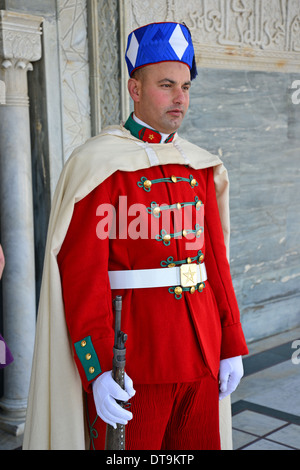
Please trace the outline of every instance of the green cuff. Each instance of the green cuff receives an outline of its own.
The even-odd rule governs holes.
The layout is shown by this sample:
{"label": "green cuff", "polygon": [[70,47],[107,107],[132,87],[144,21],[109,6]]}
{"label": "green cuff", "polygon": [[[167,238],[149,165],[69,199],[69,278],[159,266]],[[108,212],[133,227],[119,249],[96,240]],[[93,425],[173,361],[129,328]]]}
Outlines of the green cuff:
{"label": "green cuff", "polygon": [[84,370],[88,381],[92,380],[98,375],[102,372],[98,358],[92,343],[91,337],[89,336],[79,341],[74,344],[75,350]]}

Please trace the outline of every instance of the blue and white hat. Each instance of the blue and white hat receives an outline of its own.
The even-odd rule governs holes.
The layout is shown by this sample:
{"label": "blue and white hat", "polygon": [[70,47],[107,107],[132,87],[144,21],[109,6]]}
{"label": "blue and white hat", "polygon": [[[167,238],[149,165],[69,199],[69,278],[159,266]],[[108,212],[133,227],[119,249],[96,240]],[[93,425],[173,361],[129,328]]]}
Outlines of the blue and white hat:
{"label": "blue and white hat", "polygon": [[133,72],[137,69],[147,65],[168,61],[178,61],[184,63],[190,68],[192,81],[196,77],[197,73],[194,49],[190,32],[187,27],[183,24],[171,22],[165,22],[161,23],[154,23],[143,26],[130,33],[128,40],[125,56],[127,64],[129,75],[132,76]]}

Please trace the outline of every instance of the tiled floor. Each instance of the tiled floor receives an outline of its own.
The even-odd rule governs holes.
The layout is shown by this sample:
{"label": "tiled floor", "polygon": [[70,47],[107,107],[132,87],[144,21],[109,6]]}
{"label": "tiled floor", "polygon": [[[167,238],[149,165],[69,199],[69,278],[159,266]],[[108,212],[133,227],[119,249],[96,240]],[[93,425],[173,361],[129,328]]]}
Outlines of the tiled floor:
{"label": "tiled floor", "polygon": [[[245,375],[237,390],[232,396],[232,402],[233,444],[234,450],[300,450],[300,364],[294,364],[291,359],[294,351],[292,347],[293,341],[300,339],[300,328],[249,345],[250,354],[244,360]],[[20,449],[22,444],[22,436],[14,437],[0,431],[0,450],[7,450]]]}
{"label": "tiled floor", "polygon": [[300,388],[300,364],[292,363],[292,354],[296,351],[292,347],[294,340],[300,339],[300,329],[296,329],[254,344],[250,346],[250,355],[244,359],[245,376],[237,390],[232,396],[233,445],[235,450],[300,450],[300,402],[299,398]]}

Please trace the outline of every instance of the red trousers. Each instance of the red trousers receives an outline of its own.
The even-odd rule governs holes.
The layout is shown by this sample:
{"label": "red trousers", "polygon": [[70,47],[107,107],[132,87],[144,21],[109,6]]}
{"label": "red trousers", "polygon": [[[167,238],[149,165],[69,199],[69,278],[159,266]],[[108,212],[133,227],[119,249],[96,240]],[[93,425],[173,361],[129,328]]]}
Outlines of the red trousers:
{"label": "red trousers", "polygon": [[[130,410],[133,414],[133,418],[126,427],[126,450],[220,450],[219,421],[219,404],[218,381],[207,375],[197,382],[177,384],[149,385],[135,385],[136,393],[132,400]],[[91,444],[91,449],[104,450],[105,446],[105,439],[106,425],[96,414],[92,394],[88,394],[88,422],[90,430]]]}

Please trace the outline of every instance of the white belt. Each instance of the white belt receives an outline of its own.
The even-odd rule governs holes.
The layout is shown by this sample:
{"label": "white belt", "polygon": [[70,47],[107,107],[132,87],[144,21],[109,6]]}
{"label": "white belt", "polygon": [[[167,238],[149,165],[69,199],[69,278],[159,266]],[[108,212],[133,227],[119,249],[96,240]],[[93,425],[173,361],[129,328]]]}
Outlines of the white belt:
{"label": "white belt", "polygon": [[178,267],[151,269],[133,270],[111,271],[108,272],[110,281],[111,289],[127,289],[165,287],[175,286],[188,287],[194,286],[207,280],[207,274],[204,262],[200,264],[190,263],[192,264],[184,264]]}

